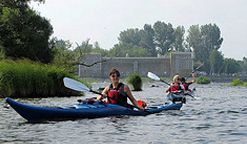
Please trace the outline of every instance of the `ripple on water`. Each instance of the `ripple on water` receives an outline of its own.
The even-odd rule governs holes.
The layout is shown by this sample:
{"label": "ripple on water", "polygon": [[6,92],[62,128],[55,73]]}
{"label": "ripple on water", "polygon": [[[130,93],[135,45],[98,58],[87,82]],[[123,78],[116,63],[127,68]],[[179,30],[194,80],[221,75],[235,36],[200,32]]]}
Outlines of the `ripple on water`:
{"label": "ripple on water", "polygon": [[[243,88],[227,87],[222,87],[217,84],[203,85],[192,84],[198,89],[195,94],[198,99],[192,99],[188,98],[187,104],[183,106],[180,111],[166,111],[144,117],[118,117],[91,119],[84,119],[72,121],[54,121],[43,123],[28,123],[11,108],[4,108],[4,99],[0,99],[0,143],[87,143],[148,143],[152,144],[175,143],[231,143],[246,143],[247,139],[247,127],[246,123],[247,115],[247,95]],[[160,87],[153,89],[148,86],[151,84],[144,84],[143,92],[132,92],[136,99],[143,99],[150,105],[162,104],[165,99],[164,87]],[[34,105],[43,105],[62,106],[75,103],[78,97],[62,98],[55,98],[27,99],[19,99],[21,102]],[[92,89],[96,89],[107,84],[95,84]],[[89,93],[86,93],[86,97],[93,96]]]}

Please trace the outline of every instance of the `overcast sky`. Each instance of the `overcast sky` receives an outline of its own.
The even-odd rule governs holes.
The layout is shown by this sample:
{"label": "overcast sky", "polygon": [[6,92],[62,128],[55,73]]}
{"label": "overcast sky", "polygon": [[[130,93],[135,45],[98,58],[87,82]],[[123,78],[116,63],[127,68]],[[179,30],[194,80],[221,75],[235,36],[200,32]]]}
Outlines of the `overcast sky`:
{"label": "overcast sky", "polygon": [[69,40],[73,43],[80,43],[90,37],[90,43],[92,44],[96,41],[98,41],[101,48],[108,49],[112,48],[116,43],[117,45],[120,32],[131,28],[142,29],[145,23],[153,25],[155,22],[160,21],[172,24],[174,28],[178,26],[184,26],[187,32],[190,26],[195,25],[215,24],[220,28],[222,36],[224,40],[220,50],[224,55],[224,57],[230,58],[234,58],[241,61],[244,56],[247,57],[247,0],[46,0],[45,4],[32,3],[32,7],[39,12],[43,16],[49,19],[54,29],[54,34],[58,39]]}

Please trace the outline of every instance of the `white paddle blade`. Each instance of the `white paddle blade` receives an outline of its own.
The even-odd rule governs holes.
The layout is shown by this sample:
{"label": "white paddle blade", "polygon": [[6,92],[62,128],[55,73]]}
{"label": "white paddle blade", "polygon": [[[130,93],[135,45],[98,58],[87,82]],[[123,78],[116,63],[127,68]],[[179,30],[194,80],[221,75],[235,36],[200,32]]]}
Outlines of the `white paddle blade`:
{"label": "white paddle blade", "polygon": [[148,72],[147,76],[152,79],[155,80],[160,81],[160,78],[156,75],[151,72]]}
{"label": "white paddle blade", "polygon": [[66,77],[63,79],[65,87],[69,88],[73,90],[80,91],[90,91],[90,89],[88,87],[81,83],[73,79]]}

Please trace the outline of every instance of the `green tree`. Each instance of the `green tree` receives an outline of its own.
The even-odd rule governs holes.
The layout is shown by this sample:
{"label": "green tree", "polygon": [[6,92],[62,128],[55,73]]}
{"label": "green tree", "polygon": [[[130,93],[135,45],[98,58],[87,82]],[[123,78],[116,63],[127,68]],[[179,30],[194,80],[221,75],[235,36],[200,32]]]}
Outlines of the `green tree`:
{"label": "green tree", "polygon": [[205,67],[207,73],[210,73],[211,67],[212,65],[209,59],[211,51],[217,50],[220,48],[223,41],[223,38],[221,38],[220,33],[221,35],[219,27],[216,25],[209,24],[207,25],[206,25],[199,27],[199,25],[194,25],[190,27],[188,31],[189,33],[186,39],[187,43],[189,48],[193,49],[193,50],[195,54],[195,61],[205,62],[204,63]]}
{"label": "green tree", "polygon": [[140,30],[141,41],[140,42],[140,46],[147,50],[148,53],[151,53],[151,56],[156,56],[157,54],[156,46],[154,42],[154,31],[151,25],[145,24],[144,27],[144,29]]}
{"label": "green tree", "polygon": [[172,24],[169,23],[167,24],[163,22],[159,21],[158,21],[154,24],[153,28],[155,33],[155,43],[158,48],[160,52],[160,54],[164,55],[165,53],[169,51],[170,48],[172,48],[172,45],[175,40],[174,36],[173,35],[174,30]]}
{"label": "green tree", "polygon": [[224,72],[227,74],[233,74],[241,71],[241,66],[235,59],[231,58],[225,58],[224,61]]}
{"label": "green tree", "polygon": [[223,57],[222,53],[216,50],[214,50],[210,52],[209,60],[210,66],[210,73],[221,73],[223,70],[224,61],[224,57]]}
{"label": "green tree", "polygon": [[[27,4],[32,0],[24,0],[20,1],[12,0],[2,0],[0,4],[0,41],[2,46],[2,50],[4,54],[8,57],[17,58],[21,58],[23,57],[31,59],[31,60],[40,61],[44,63],[48,63],[52,60],[53,56],[53,42],[50,38],[53,32],[53,29],[48,20],[41,16],[35,11],[30,8]],[[37,0],[40,2],[45,2],[42,0]]]}
{"label": "green tree", "polygon": [[74,52],[78,53],[81,57],[85,56],[85,54],[88,54],[92,52],[93,46],[93,45],[89,43],[90,39],[88,38],[87,40],[83,41],[82,42],[80,45],[78,43],[77,46],[74,50]]}
{"label": "green tree", "polygon": [[[119,43],[119,44],[114,46],[114,48],[110,51],[112,56],[112,54],[117,54],[114,56],[124,56],[127,54],[130,56],[137,56],[135,57],[144,56],[156,56],[157,54],[156,47],[154,43],[154,30],[153,30],[151,25],[144,24],[144,29],[142,29],[140,30],[136,28],[137,29],[128,29],[124,31],[121,32],[119,38],[118,37]],[[119,48],[120,47],[123,49],[119,50]],[[139,53],[138,51],[139,49]]]}
{"label": "green tree", "polygon": [[55,38],[54,50],[55,54],[54,52],[54,58],[52,62],[52,64],[53,64],[60,67],[70,71],[75,68],[73,68],[73,63],[75,62],[77,57],[75,52],[73,52],[71,48],[72,48],[72,43],[69,41],[65,41],[61,39],[60,40],[56,39]]}
{"label": "green tree", "polygon": [[101,53],[101,56],[104,57],[108,55],[109,51],[105,49],[100,48],[99,43],[97,42],[95,42],[93,48],[92,47],[92,52],[97,53]]}
{"label": "green tree", "polygon": [[120,32],[120,35],[118,39],[120,44],[130,44],[137,45],[139,46],[141,38],[140,36],[140,32],[139,29],[135,28],[137,29],[128,29],[124,31]]}
{"label": "green tree", "polygon": [[[188,35],[186,39],[187,45],[188,43],[188,47],[189,49],[193,49],[193,50],[195,54],[195,59],[196,61],[200,61],[200,56],[202,55],[200,49],[202,49],[201,42],[201,34],[200,30],[199,25],[194,25],[190,26],[190,27],[188,31]],[[202,60],[201,62],[203,62]]]}
{"label": "green tree", "polygon": [[143,48],[139,46],[131,44],[115,44],[113,48],[109,50],[110,55],[108,56],[113,57],[124,57],[128,55],[128,56],[133,57],[147,57],[151,56],[151,53],[149,53]]}
{"label": "green tree", "polygon": [[148,52],[147,51],[145,48],[137,46],[134,46],[132,50],[128,50],[130,51],[126,53],[128,53],[130,57],[150,57],[152,54]]}
{"label": "green tree", "polygon": [[98,63],[105,62],[105,60],[99,61],[98,61],[95,63],[91,64],[87,64],[82,61],[86,54],[90,54],[92,52],[99,50],[104,50],[99,47],[98,41],[97,43],[96,41],[93,48],[93,45],[89,43],[90,39],[88,39],[84,41],[79,45],[78,43],[77,46],[74,50],[72,47],[72,43],[70,41],[58,40],[56,38],[55,43],[55,55],[53,60],[52,63],[53,64],[57,66],[61,67],[71,72],[76,73],[78,69],[78,65],[83,65],[89,67],[93,66],[93,65]]}
{"label": "green tree", "polygon": [[173,34],[175,39],[173,44],[172,45],[174,51],[179,51],[184,52],[185,50],[184,45],[183,47],[184,40],[184,36],[185,30],[183,26],[177,26],[179,27],[175,28]]}
{"label": "green tree", "polygon": [[112,57],[125,57],[126,55],[126,51],[123,45],[124,44],[115,44],[114,47],[109,50],[109,55],[107,56]]}
{"label": "green tree", "polygon": [[220,37],[221,33],[219,28],[217,25],[207,24],[209,25],[204,25],[200,27],[198,26],[200,25],[194,25],[190,27],[188,31],[189,33],[186,40],[190,48],[191,47],[195,53],[196,57],[196,61],[198,61],[198,60],[202,62],[206,61],[209,57],[211,51],[216,50],[217,50],[220,48],[223,41],[223,38]]}
{"label": "green tree", "polygon": [[200,55],[200,59],[203,61],[207,60],[209,56],[211,51],[216,50],[218,50],[220,48],[223,41],[223,37],[222,39],[220,35],[221,33],[219,27],[216,25],[209,24],[207,25],[208,24],[201,26],[201,46],[202,46],[200,50],[204,52],[202,53],[204,54]]}

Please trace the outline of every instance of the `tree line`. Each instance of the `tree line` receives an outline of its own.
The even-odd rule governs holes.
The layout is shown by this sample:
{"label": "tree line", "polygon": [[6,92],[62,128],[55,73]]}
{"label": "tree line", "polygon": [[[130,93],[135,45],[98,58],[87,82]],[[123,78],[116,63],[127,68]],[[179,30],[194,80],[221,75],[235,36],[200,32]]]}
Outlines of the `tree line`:
{"label": "tree line", "polygon": [[[50,38],[53,32],[53,28],[49,21],[45,17],[40,16],[38,12],[30,8],[29,4],[32,0],[1,0],[0,3],[0,43],[1,57],[10,57],[14,59],[17,59],[25,57],[35,61],[40,61],[44,63],[49,63],[53,58],[54,53],[53,52],[53,45],[52,47],[53,42]],[[34,0],[40,3],[44,2],[44,0]]]}
{"label": "tree line", "polygon": [[[69,40],[59,39],[55,37],[50,37],[53,33],[53,28],[49,21],[43,17],[36,11],[30,8],[29,4],[32,0],[24,0],[20,1],[12,0],[1,0],[0,5],[0,58],[10,58],[14,59],[27,58],[34,61],[38,61],[49,64],[53,64],[61,66],[67,69],[75,69],[83,56],[88,53],[93,52],[101,53],[103,57],[124,57],[127,55],[131,57],[155,57],[158,55],[169,55],[169,53],[177,51],[184,52],[194,52],[194,66],[196,67],[202,63],[205,65],[199,70],[208,72],[208,74],[217,73],[233,74],[242,71],[246,71],[247,59],[243,57],[243,61],[238,61],[231,58],[224,58],[224,56],[219,50],[223,42],[220,29],[216,24],[193,25],[186,31],[183,25],[175,27],[170,23],[158,21],[153,24],[144,24],[143,29],[131,28],[120,32],[118,39],[118,43],[108,50],[101,48],[98,42],[91,44],[89,43],[90,39],[84,40],[74,48]],[[40,3],[44,3],[44,0],[33,0],[34,1]]]}

